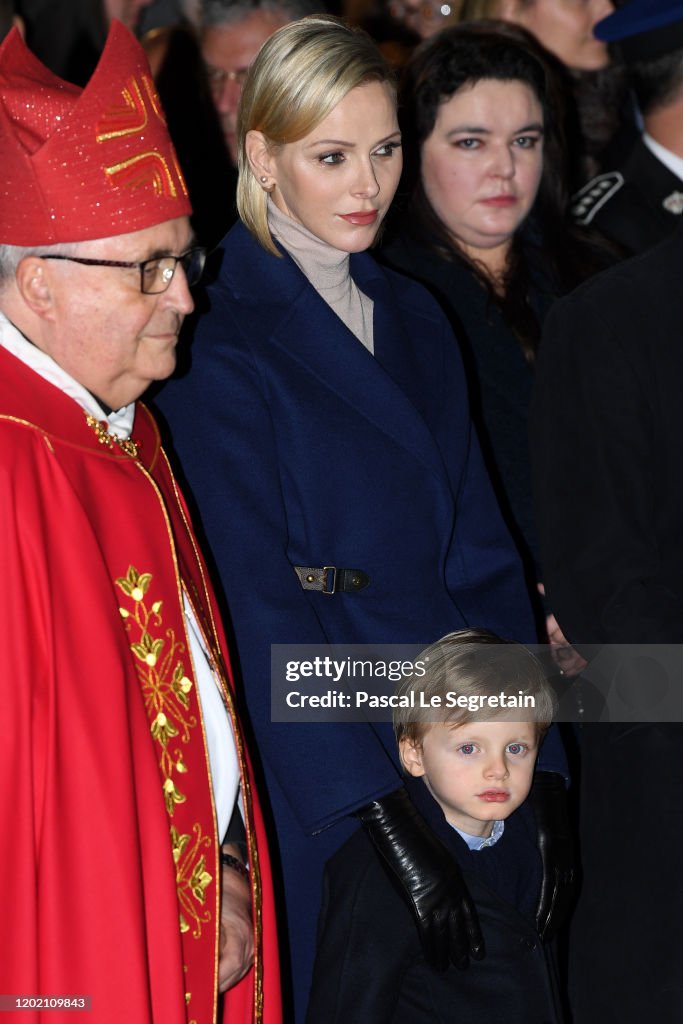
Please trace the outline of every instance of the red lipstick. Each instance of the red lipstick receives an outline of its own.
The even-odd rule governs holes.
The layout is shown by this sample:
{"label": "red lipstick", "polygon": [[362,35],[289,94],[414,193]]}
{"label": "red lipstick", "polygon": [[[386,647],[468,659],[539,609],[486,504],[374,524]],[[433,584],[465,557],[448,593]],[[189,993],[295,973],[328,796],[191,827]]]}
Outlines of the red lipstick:
{"label": "red lipstick", "polygon": [[367,226],[373,224],[376,220],[378,216],[378,210],[372,210],[368,211],[359,211],[339,216],[344,220],[356,226]]}

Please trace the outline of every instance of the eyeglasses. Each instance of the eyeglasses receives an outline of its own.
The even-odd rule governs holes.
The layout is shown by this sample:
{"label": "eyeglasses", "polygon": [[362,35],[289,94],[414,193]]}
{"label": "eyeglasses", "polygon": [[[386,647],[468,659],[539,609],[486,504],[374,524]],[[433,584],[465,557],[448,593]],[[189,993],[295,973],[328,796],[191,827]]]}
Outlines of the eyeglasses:
{"label": "eyeglasses", "polygon": [[226,81],[234,82],[241,91],[249,68],[242,68],[234,70],[228,70],[211,65],[205,63],[205,69],[208,82],[212,92],[217,93],[222,92]]}
{"label": "eyeglasses", "polygon": [[44,259],[69,261],[84,265],[132,269],[138,269],[140,273],[140,289],[143,294],[151,295],[163,293],[168,289],[175,273],[178,263],[182,266],[189,286],[191,287],[199,282],[203,271],[206,259],[206,248],[195,247],[180,255],[158,257],[139,262],[129,262],[86,258],[57,254],[43,254],[38,257]]}

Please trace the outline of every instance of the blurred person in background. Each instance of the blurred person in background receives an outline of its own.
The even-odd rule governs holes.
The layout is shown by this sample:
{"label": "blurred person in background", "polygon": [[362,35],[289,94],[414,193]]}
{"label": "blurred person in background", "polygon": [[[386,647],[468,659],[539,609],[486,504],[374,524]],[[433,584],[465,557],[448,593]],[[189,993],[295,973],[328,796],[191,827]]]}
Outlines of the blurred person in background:
{"label": "blurred person in background", "polygon": [[461,22],[494,17],[520,25],[532,34],[548,52],[553,54],[565,67],[580,71],[594,71],[606,68],[610,62],[607,44],[594,36],[593,29],[596,23],[612,11],[613,7],[611,0],[587,0],[578,4],[570,0],[462,0],[460,15]]}
{"label": "blurred person in background", "polygon": [[611,0],[484,0],[463,0],[458,16],[461,22],[490,18],[502,19],[521,26],[533,34],[542,46],[558,61],[566,76],[564,90],[574,99],[573,107],[568,112],[574,123],[568,143],[571,148],[571,187],[577,188],[603,168],[605,160],[609,161],[631,145],[636,132],[621,69],[612,65],[606,42],[594,38],[593,27],[614,9]]}
{"label": "blurred person in background", "polygon": [[625,67],[628,85],[632,89],[644,130],[623,160],[589,182],[575,197],[573,212],[578,224],[592,226],[621,245],[627,254],[636,254],[658,243],[675,230],[683,212],[683,5],[677,0],[632,0],[599,23],[595,34],[611,45]]}
{"label": "blurred person in background", "polygon": [[248,69],[263,43],[280,27],[305,15],[325,11],[324,4],[309,0],[202,0],[199,31],[201,52],[206,68],[212,96],[220,119],[227,148],[235,168],[238,160],[237,133],[237,113],[243,83]]}
{"label": "blurred person in background", "polygon": [[462,0],[401,0],[389,0],[388,8],[393,18],[404,25],[415,34],[418,39],[428,38],[457,19],[457,13],[461,5]]}

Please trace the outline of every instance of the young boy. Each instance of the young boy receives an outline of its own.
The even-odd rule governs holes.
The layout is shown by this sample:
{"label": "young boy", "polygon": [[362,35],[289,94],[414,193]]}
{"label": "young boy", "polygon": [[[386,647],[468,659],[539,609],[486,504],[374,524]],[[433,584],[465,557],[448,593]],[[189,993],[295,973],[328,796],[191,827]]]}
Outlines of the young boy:
{"label": "young boy", "polygon": [[531,786],[539,744],[553,717],[553,697],[539,662],[521,645],[505,642],[484,630],[468,630],[445,637],[419,655],[426,665],[426,675],[403,680],[397,692],[399,696],[422,692],[425,698],[413,698],[414,706],[394,710],[394,727],[412,801],[460,867],[476,907],[485,942],[485,957],[460,970],[453,966],[440,973],[426,963],[411,913],[367,835],[361,829],[328,861],[319,927],[319,942],[307,1024],[554,1024],[562,1020],[553,973],[533,922],[541,881],[541,867],[531,810],[525,802]]}

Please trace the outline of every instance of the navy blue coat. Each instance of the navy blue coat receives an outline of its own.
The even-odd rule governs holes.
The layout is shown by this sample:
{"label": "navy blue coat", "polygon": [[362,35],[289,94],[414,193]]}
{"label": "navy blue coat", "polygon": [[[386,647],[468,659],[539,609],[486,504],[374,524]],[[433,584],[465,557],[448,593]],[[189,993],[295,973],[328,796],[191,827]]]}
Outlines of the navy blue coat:
{"label": "navy blue coat", "polygon": [[[429,643],[464,625],[486,626],[506,637],[534,640],[533,624],[519,559],[502,521],[470,423],[464,375],[457,346],[443,313],[423,287],[379,266],[367,253],[351,256],[351,272],[360,289],[374,301],[374,358],[332,311],[289,257],[268,255],[239,223],[224,240],[222,268],[208,292],[209,309],[196,326],[190,374],[167,383],[157,400],[199,511],[230,610],[249,710],[265,772],[277,832],[297,989],[306,992],[313,960],[315,927],[324,862],[353,830],[352,811],[401,785],[389,727],[366,724],[280,724],[271,722],[270,649],[271,643]],[[360,593],[327,595],[302,589],[292,566],[347,566],[365,571],[372,582]]]}

